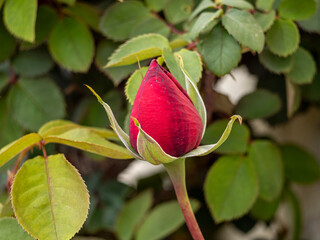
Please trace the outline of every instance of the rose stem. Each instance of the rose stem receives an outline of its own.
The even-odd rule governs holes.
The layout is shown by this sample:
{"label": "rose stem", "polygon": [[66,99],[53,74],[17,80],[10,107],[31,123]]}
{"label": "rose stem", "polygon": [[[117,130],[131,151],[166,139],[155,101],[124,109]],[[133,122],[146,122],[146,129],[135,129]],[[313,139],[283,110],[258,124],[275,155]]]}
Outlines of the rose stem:
{"label": "rose stem", "polygon": [[164,165],[170,177],[174,187],[177,198],[179,204],[185,219],[186,223],[191,234],[194,240],[204,240],[204,238],[199,227],[191,206],[186,187],[185,174],[185,158],[181,158],[183,159],[178,159],[170,163]]}

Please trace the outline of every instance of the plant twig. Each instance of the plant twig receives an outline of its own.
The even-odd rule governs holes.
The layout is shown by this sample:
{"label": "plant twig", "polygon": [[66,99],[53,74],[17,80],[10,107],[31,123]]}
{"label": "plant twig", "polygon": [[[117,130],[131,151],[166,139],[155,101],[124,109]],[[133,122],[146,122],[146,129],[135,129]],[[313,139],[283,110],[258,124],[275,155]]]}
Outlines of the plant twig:
{"label": "plant twig", "polygon": [[185,219],[186,223],[191,234],[194,240],[204,240],[204,238],[199,227],[191,206],[189,198],[187,192],[185,178],[185,158],[179,159],[172,162],[173,163],[165,164],[164,165],[169,175],[173,184],[177,198],[179,204]]}
{"label": "plant twig", "polygon": [[153,15],[158,19],[164,23],[165,23],[167,27],[172,31],[170,32],[177,34],[177,35],[181,35],[185,33],[184,31],[181,31],[175,28],[174,25],[167,22],[162,18],[157,14],[159,13],[153,12]]}

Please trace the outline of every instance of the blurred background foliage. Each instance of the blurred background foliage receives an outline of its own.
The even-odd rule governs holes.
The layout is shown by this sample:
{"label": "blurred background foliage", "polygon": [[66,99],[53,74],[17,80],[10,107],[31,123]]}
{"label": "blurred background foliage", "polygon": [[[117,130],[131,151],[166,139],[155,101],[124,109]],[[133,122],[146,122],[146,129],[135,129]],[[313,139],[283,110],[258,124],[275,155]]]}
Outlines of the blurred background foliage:
{"label": "blurred background foliage", "polygon": [[[178,80],[180,72],[176,69],[175,56],[168,49],[160,52],[143,45],[164,43],[146,35],[136,38],[143,34],[156,33],[168,39],[172,50],[182,56],[188,71],[198,85],[208,111],[208,125],[202,144],[215,143],[221,135],[232,113],[243,116],[244,123],[235,125],[228,140],[213,154],[205,157],[190,159],[187,164],[187,185],[200,225],[206,239],[280,239],[297,240],[304,236],[314,240],[320,237],[315,234],[320,223],[320,206],[315,200],[320,194],[319,188],[320,79],[320,4],[315,0],[198,0],[151,0],[122,2],[107,0],[77,1],[73,0],[0,0],[0,148],[28,133],[37,131],[46,122],[57,119],[67,119],[82,125],[105,128],[109,125],[107,117],[100,105],[82,84],[87,84],[97,91],[111,107],[119,123],[126,129],[132,102],[141,80],[136,59],[130,62],[111,54],[129,39],[132,48],[117,51],[124,56],[136,54],[140,57],[143,74],[151,57],[159,57]],[[131,239],[133,235],[137,240],[167,239],[190,239],[189,235],[167,177],[161,169],[143,174],[133,182],[123,181],[121,177],[133,164],[133,160],[120,161],[87,153],[62,145],[50,144],[46,146],[48,154],[64,153],[69,161],[79,170],[86,183],[90,193],[90,208],[88,217],[82,229],[74,239]],[[13,169],[14,161],[10,161],[0,169],[0,228],[20,229],[14,219],[8,218],[14,215],[6,188],[7,170]],[[238,84],[236,89],[219,90],[229,75]],[[313,216],[303,213],[302,209],[309,212],[307,204],[316,204]],[[313,188],[305,194],[305,184],[312,184],[318,188]],[[258,79],[245,86],[246,77]],[[37,156],[41,152],[35,149],[27,158]],[[104,68],[107,63],[113,62],[114,67]],[[247,88],[243,94],[237,94],[242,88]],[[144,47],[150,55],[143,56]],[[242,74],[237,70],[244,68],[246,73]]]}

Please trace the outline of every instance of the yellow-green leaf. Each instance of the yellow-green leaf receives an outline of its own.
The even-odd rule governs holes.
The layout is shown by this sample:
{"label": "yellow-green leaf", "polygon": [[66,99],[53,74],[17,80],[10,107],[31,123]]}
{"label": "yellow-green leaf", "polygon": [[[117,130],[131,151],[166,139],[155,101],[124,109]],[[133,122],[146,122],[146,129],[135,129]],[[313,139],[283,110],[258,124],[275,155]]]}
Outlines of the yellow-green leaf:
{"label": "yellow-green leaf", "polygon": [[123,44],[112,54],[106,67],[110,67],[128,65],[137,62],[139,58],[140,61],[145,59],[152,58],[158,56],[162,54],[162,48],[169,47],[169,43],[166,38],[159,34],[144,34],[129,40]]}
{"label": "yellow-green leaf", "polygon": [[27,135],[26,135],[15,141],[7,145],[0,150],[0,167],[19,153],[25,149],[37,143],[42,140],[41,136],[39,134],[35,133],[31,133]]}
{"label": "yellow-green leaf", "polygon": [[84,128],[76,128],[56,135],[48,135],[44,137],[45,142],[50,143],[58,143],[67,145],[73,147],[100,155],[116,159],[128,159],[133,158],[126,149],[105,139],[94,132]]}
{"label": "yellow-green leaf", "polygon": [[12,187],[12,202],[15,212],[16,217],[25,230],[31,234],[34,238],[44,240],[67,240],[72,238],[74,234],[80,230],[87,216],[89,207],[89,195],[86,186],[79,173],[65,158],[63,154],[51,155],[46,159],[40,156],[25,162],[16,175]]}

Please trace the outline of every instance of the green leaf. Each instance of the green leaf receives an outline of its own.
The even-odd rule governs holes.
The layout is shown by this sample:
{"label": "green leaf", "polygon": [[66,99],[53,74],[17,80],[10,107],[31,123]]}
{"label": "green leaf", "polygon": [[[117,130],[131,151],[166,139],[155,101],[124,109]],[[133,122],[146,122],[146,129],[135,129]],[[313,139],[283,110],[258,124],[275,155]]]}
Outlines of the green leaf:
{"label": "green leaf", "polygon": [[116,224],[116,232],[120,240],[128,240],[132,239],[133,234],[137,226],[141,221],[150,207],[151,207],[153,200],[152,192],[150,191],[145,191],[134,198],[127,203],[125,205],[122,209],[118,217]]}
{"label": "green leaf", "polygon": [[[228,138],[216,151],[217,153],[226,154],[245,153],[247,149],[249,138],[250,133],[248,127],[244,124],[240,125],[239,123],[234,124],[234,125],[229,137]],[[228,123],[228,121],[226,120],[219,120],[212,123],[212,124],[207,127],[205,134],[202,140],[202,143],[206,144],[210,144],[214,142],[217,142],[222,134]]]}
{"label": "green leaf", "polygon": [[162,10],[163,10],[163,9],[165,5],[165,0],[145,0],[146,4],[149,9],[153,11],[158,12]]}
{"label": "green leaf", "polygon": [[282,0],[279,7],[278,12],[279,10],[279,15],[284,18],[294,20],[304,20],[309,18],[314,14],[316,10],[317,4],[316,0],[302,0],[304,1],[296,0]]}
{"label": "green leaf", "polygon": [[274,2],[274,0],[257,0],[256,3],[256,7],[261,10],[266,11],[270,11]]}
{"label": "green leaf", "polygon": [[94,5],[86,3],[80,2],[75,2],[74,6],[63,9],[63,12],[73,17],[83,21],[84,22],[93,29],[98,32],[100,31],[99,26],[100,17],[102,14],[101,10],[98,8],[94,7]]}
{"label": "green leaf", "polygon": [[268,31],[266,35],[266,43],[270,50],[272,52],[277,55],[284,57],[285,57],[295,52],[299,45],[300,37],[298,29],[295,23],[290,20],[283,19],[277,18],[279,19],[276,19],[271,27]]}
{"label": "green leaf", "polygon": [[259,89],[254,92],[248,94],[241,98],[236,107],[236,113],[240,115],[244,118],[246,119],[265,118],[269,117],[273,115],[278,112],[281,108],[281,102],[280,97],[276,94],[267,90],[261,89]]}
{"label": "green leaf", "polygon": [[294,60],[292,56],[284,57],[280,57],[276,55],[275,55],[267,49],[266,49],[260,54],[259,55],[259,59],[263,66],[271,72],[274,73],[278,74],[285,73],[289,72],[293,67],[293,60]]}
{"label": "green leaf", "polygon": [[276,16],[276,14],[274,10],[273,10],[268,13],[264,13],[256,12],[254,15],[255,18],[260,25],[262,29],[264,32],[268,30],[272,25],[275,20]]}
{"label": "green leaf", "polygon": [[200,13],[204,10],[208,8],[214,8],[215,6],[214,2],[213,2],[210,0],[202,0],[197,6],[189,17],[188,21],[189,20],[190,21]]}
{"label": "green leaf", "polygon": [[316,65],[314,60],[310,52],[301,47],[299,47],[297,51],[293,54],[293,66],[291,70],[286,75],[293,83],[300,84],[304,84],[311,83],[313,80],[316,73]]}
{"label": "green leaf", "polygon": [[125,1],[121,3],[115,3],[105,11],[101,19],[100,24],[100,29],[103,34],[107,37],[117,41],[121,41],[125,40],[129,38],[131,34],[133,29],[140,23],[146,19],[152,16],[148,10],[141,2],[135,1]]}
{"label": "green leaf", "polygon": [[14,52],[16,47],[16,42],[13,36],[10,35],[5,28],[1,20],[0,22],[0,34],[1,46],[2,46],[0,49],[0,62],[2,62],[9,58]]}
{"label": "green leaf", "polygon": [[312,32],[320,33],[320,4],[318,1],[316,12],[313,16],[306,20],[300,21],[299,24],[305,31]]}
{"label": "green leaf", "polygon": [[266,221],[270,221],[274,215],[278,208],[280,201],[279,197],[278,199],[275,200],[270,202],[265,201],[261,199],[257,199],[256,203],[254,205],[251,210],[251,215],[260,220]]}
{"label": "green leaf", "polygon": [[263,32],[259,24],[252,15],[248,12],[244,10],[240,10],[231,8],[227,13],[222,16],[222,22],[227,31],[237,40],[243,45],[249,48],[254,51],[260,52],[263,50],[265,39]]}
{"label": "green leaf", "polygon": [[[136,235],[136,240],[146,240],[144,239],[152,240],[163,239],[175,231],[184,224],[184,218],[178,203],[175,201],[170,201],[157,205],[151,212],[144,220]],[[200,206],[199,202],[195,200],[190,200],[193,211],[197,211]]]}
{"label": "green leaf", "polygon": [[283,187],[284,181],[283,164],[280,152],[276,146],[271,142],[267,140],[254,140],[249,149],[248,157],[253,163],[258,177],[260,189],[259,196],[262,199],[266,201],[272,201],[279,197]]}
{"label": "green leaf", "polygon": [[220,147],[228,138],[232,129],[232,128],[234,121],[238,119],[239,122],[242,123],[242,119],[241,116],[235,115],[233,115],[229,121],[227,126],[217,143],[208,145],[204,145],[200,146],[186,154],[181,157],[182,158],[192,157],[197,156],[204,156],[214,151]]}
{"label": "green leaf", "polygon": [[193,0],[176,0],[174,1],[167,1],[164,8],[164,13],[165,17],[169,22],[173,24],[177,24],[187,19],[190,15],[191,14],[194,3]]}
{"label": "green leaf", "polygon": [[0,239],[5,240],[33,240],[33,238],[26,232],[23,229],[18,223],[16,219],[11,217],[0,218]]}
{"label": "green leaf", "polygon": [[86,85],[88,88],[95,96],[99,102],[104,108],[107,114],[111,125],[114,131],[115,131],[119,138],[128,150],[133,157],[137,159],[142,159],[135,151],[132,147],[130,143],[129,137],[122,129],[115,118],[113,113],[109,105],[104,102],[101,98],[92,88],[87,85]]}
{"label": "green leaf", "polygon": [[[133,105],[135,98],[140,86],[143,79],[148,69],[148,67],[142,67],[140,73],[140,69],[138,69],[131,75],[126,84],[125,91],[126,96],[130,104]],[[142,73],[142,77],[141,75]]]}
{"label": "green leaf", "polygon": [[55,9],[52,8],[47,5],[39,5],[38,9],[36,22],[35,27],[35,40],[33,43],[22,41],[20,45],[21,49],[28,49],[33,48],[39,45],[45,41],[48,37],[58,19],[58,15]]}
{"label": "green leaf", "polygon": [[99,69],[101,71],[107,75],[113,82],[115,86],[118,86],[122,80],[129,76],[137,67],[135,64],[130,65],[126,66],[115,67],[109,68],[104,68],[107,63],[110,56],[118,46],[119,45],[109,40],[103,40],[98,44],[96,52],[95,63]]}
{"label": "green leaf", "polygon": [[0,150],[0,167],[4,165],[7,162],[19,153],[24,150],[36,144],[42,140],[41,136],[39,134],[35,133],[30,133],[7,145],[1,149]]}
{"label": "green leaf", "polygon": [[15,140],[23,135],[23,131],[19,125],[13,120],[8,108],[7,107],[7,101],[1,98],[0,103],[0,147],[2,147],[7,144]]}
{"label": "green leaf", "polygon": [[72,6],[75,4],[76,0],[55,0],[58,2],[66,4]]}
{"label": "green leaf", "polygon": [[12,66],[15,72],[16,73],[23,77],[37,77],[45,74],[51,70],[53,68],[54,64],[48,52],[45,48],[37,48],[33,50],[19,52],[12,60]]}
{"label": "green leaf", "polygon": [[196,84],[200,81],[202,74],[202,69],[203,71],[202,64],[202,63],[200,55],[195,51],[188,50],[184,48],[174,54],[177,56],[179,56],[182,58],[184,67],[186,71],[190,76],[190,79]]}
{"label": "green leaf", "polygon": [[168,47],[169,49],[169,44],[168,40],[161,35],[157,34],[146,34],[131,39],[123,44],[112,54],[106,67],[110,67],[128,65],[137,62],[139,58],[140,61],[158,56],[162,54],[162,49]]}
{"label": "green leaf", "polygon": [[9,83],[10,78],[9,77],[7,74],[0,72],[0,91],[2,91],[4,87],[8,85]]}
{"label": "green leaf", "polygon": [[4,22],[8,30],[15,36],[32,43],[35,39],[35,28],[37,9],[37,0],[6,0],[3,12],[4,16]]}
{"label": "green leaf", "polygon": [[220,9],[214,12],[205,12],[201,13],[199,17],[197,18],[195,22],[192,26],[191,30],[189,32],[189,36],[192,40],[196,39],[196,38],[201,32],[204,29],[213,21],[217,18],[222,14],[222,10]]}
{"label": "green leaf", "polygon": [[170,32],[170,29],[164,22],[157,18],[153,16],[149,17],[142,21],[133,28],[131,33],[129,37],[131,38],[134,37],[144,34],[151,33],[155,33],[160,34],[165,37],[169,37],[168,36]]}
{"label": "green leaf", "polygon": [[241,58],[241,48],[232,36],[228,34],[228,33],[221,25],[217,25],[213,30],[203,41],[200,45],[200,51],[202,55],[203,59],[207,66],[209,70],[210,70],[218,76],[222,76],[230,72],[233,68],[237,66]]}
{"label": "green leaf", "polygon": [[86,186],[79,173],[65,158],[63,154],[58,154],[46,157],[39,156],[24,163],[16,175],[12,187],[12,202],[16,216],[19,222],[24,228],[28,232],[36,239],[52,239],[61,240],[70,239],[73,235],[79,231],[87,217],[89,206],[89,195]]}
{"label": "green leaf", "polygon": [[207,175],[204,186],[204,192],[207,203],[215,221],[217,223],[234,219],[242,216],[247,213],[256,200],[258,193],[258,183],[254,169],[251,162],[247,157],[237,156],[223,156],[225,157],[220,157],[210,169]]}
{"label": "green leaf", "polygon": [[8,107],[12,113],[12,115],[17,122],[22,126],[27,129],[35,131],[42,125],[46,122],[55,119],[63,118],[65,114],[65,105],[63,97],[60,91],[54,82],[46,78],[38,79],[23,79],[21,78],[10,90],[8,98]]}
{"label": "green leaf", "polygon": [[318,180],[320,176],[320,171],[318,162],[314,156],[304,149],[298,146],[291,144],[287,144],[280,147],[280,148],[284,164],[285,175],[288,180],[300,183],[310,183],[314,182]]}
{"label": "green leaf", "polygon": [[253,9],[252,3],[251,5],[248,1],[244,0],[222,0],[220,1],[219,2],[219,3],[224,5],[237,8],[246,10],[250,10]]}
{"label": "green leaf", "polygon": [[94,41],[91,33],[87,27],[82,23],[70,17],[66,17],[59,21],[55,26],[52,31],[50,35],[49,42],[49,49],[53,58],[61,65],[67,69],[76,72],[87,72],[91,64],[93,58],[94,52]]}
{"label": "green leaf", "polygon": [[287,106],[287,116],[290,118],[298,109],[300,105],[301,101],[301,93],[300,89],[297,84],[292,83],[289,79],[286,79],[286,88]]}
{"label": "green leaf", "polygon": [[83,128],[75,128],[68,131],[60,132],[59,131],[55,133],[51,131],[51,136],[47,133],[44,137],[45,142],[50,143],[58,143],[66,145],[80,149],[86,151],[100,155],[116,159],[128,159],[132,158],[126,149],[105,139],[93,131],[89,129]]}

